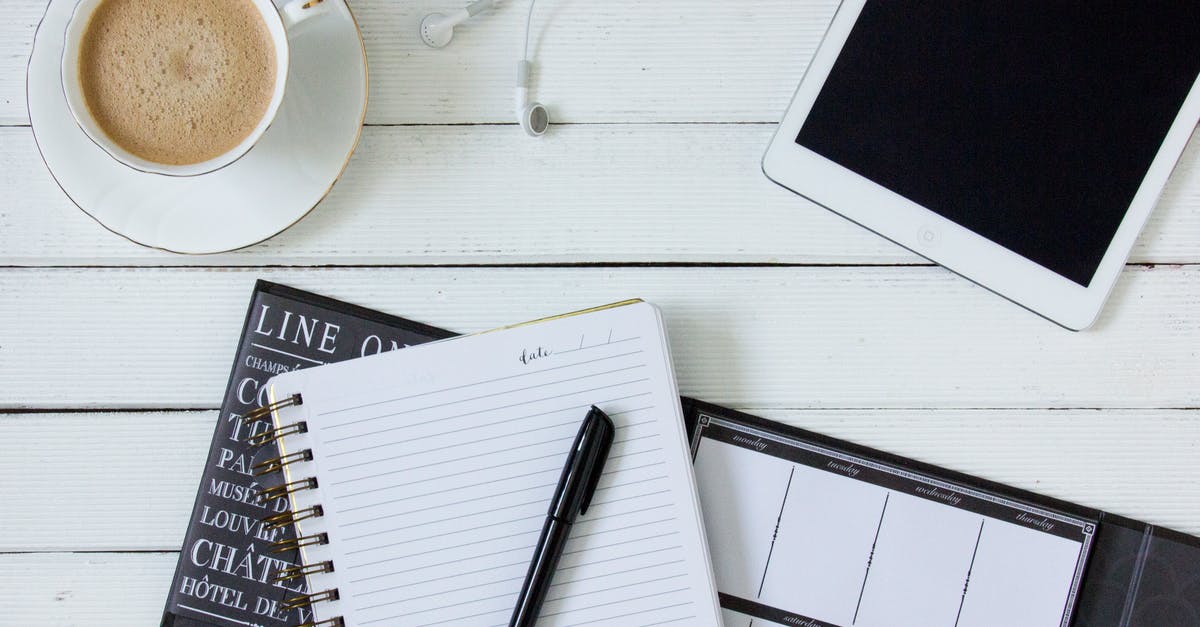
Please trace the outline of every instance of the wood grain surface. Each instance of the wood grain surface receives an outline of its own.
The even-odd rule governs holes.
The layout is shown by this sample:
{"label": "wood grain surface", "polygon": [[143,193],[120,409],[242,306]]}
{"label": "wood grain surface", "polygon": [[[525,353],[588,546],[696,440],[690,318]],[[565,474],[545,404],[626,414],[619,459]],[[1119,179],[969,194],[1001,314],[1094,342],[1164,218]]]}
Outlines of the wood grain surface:
{"label": "wood grain surface", "polygon": [[1097,326],[1084,333],[1070,333],[773,185],[760,174],[759,158],[838,5],[836,0],[762,0],[708,3],[557,0],[540,3],[533,31],[537,62],[534,91],[558,123],[545,139],[530,141],[512,122],[511,86],[526,5],[518,2],[460,27],[451,47],[429,50],[415,36],[421,16],[458,7],[459,0],[351,0],[366,42],[372,72],[368,126],[350,167],[327,201],[291,230],[262,244],[228,254],[188,257],[138,247],[96,225],[64,196],[38,158],[25,107],[25,68],[45,0],[6,0],[0,26],[0,625],[149,625],[157,622],[196,489],[251,287],[257,277],[282,282],[459,331],[473,331],[636,295],[660,304],[667,320],[682,391],[856,442],[1192,533],[1200,533],[1200,141],[1186,149]]}

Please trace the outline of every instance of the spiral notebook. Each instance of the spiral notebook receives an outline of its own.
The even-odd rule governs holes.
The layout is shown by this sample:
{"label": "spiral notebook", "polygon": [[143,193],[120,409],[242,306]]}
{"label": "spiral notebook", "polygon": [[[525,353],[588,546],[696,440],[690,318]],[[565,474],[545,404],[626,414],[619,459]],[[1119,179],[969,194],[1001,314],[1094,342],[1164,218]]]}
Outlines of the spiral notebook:
{"label": "spiral notebook", "polygon": [[257,500],[260,492],[276,483],[279,473],[260,474],[257,462],[278,456],[273,446],[253,447],[245,440],[270,425],[263,423],[244,425],[242,417],[266,402],[265,383],[278,373],[394,350],[456,335],[450,332],[261,279],[254,284],[240,336],[221,336],[237,342],[227,387],[213,430],[208,458],[203,468],[160,622],[161,627],[288,627],[310,621],[308,607],[281,610],[282,599],[308,592],[302,579],[274,582],[277,571],[293,566],[298,557],[296,549],[279,549],[273,544],[291,540],[291,527],[275,527],[259,520],[286,510],[286,502],[281,500],[268,507]]}
{"label": "spiral notebook", "polygon": [[548,626],[595,624],[720,626],[720,612],[664,326],[657,308],[640,301],[630,301],[504,329],[436,342],[386,354],[283,374],[269,381],[271,428],[258,441],[277,443],[286,481],[266,491],[266,498],[287,498],[292,508],[274,522],[293,524],[303,563],[282,576],[307,578],[309,592],[287,603],[312,606],[313,624],[329,626],[412,625],[506,626],[570,443],[589,405],[601,407],[617,424],[617,436],[593,504],[575,525],[538,624]]}

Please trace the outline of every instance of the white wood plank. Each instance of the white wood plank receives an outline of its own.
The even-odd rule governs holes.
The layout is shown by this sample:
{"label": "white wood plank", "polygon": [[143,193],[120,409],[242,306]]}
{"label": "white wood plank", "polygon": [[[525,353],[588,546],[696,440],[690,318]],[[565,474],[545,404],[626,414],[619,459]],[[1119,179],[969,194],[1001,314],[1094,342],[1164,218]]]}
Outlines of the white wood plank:
{"label": "white wood plank", "polygon": [[1132,267],[1124,273],[1102,318],[1092,332],[1070,333],[936,267],[884,268],[367,268],[341,269],[0,269],[0,407],[214,408],[222,395],[252,284],[259,276],[459,331],[474,331],[640,295],[664,308],[683,392],[720,402],[767,407],[1200,407],[1200,267]]}
{"label": "white wood plank", "polygon": [[[1200,410],[768,410],[755,412],[767,417],[1059,498],[1192,533],[1200,532]],[[176,412],[168,413],[21,414],[0,416],[0,498],[5,504],[5,515],[0,518],[0,551],[174,551],[180,548],[214,425],[215,412]],[[86,514],[86,524],[81,524],[72,513]]]}
{"label": "white wood plank", "polygon": [[[532,94],[550,108],[551,119],[573,122],[684,121],[776,121],[781,115],[839,4],[835,0],[727,2],[639,2],[632,0],[597,2],[575,1],[540,4],[534,23],[531,45],[536,65]],[[416,37],[416,28],[425,13],[456,8],[455,0],[425,0],[402,4],[380,0],[352,3],[363,27],[374,76],[382,77],[372,86],[372,121],[403,122],[513,122],[512,86],[523,37],[526,2],[515,2],[456,31],[455,41],[444,49],[430,50]]]}
{"label": "white wood plank", "polygon": [[[535,17],[532,46],[536,49],[535,96],[550,107],[552,120],[577,122],[722,121],[774,121],[782,114],[837,5],[835,0],[796,3],[785,0],[727,3],[637,2],[630,0],[591,2],[577,1],[544,3]],[[514,123],[512,87],[524,32],[525,2],[515,2],[458,28],[452,45],[437,51],[419,41],[418,22],[428,12],[446,12],[466,4],[463,0],[425,0],[399,3],[392,0],[352,0],[350,4],[363,30],[371,72],[369,123]],[[5,19],[0,21],[0,124],[25,124],[24,74],[36,27],[46,6],[45,0],[5,0]]]}
{"label": "white wood plank", "polygon": [[[268,242],[229,255],[181,256],[142,248],[100,227],[68,200],[46,172],[27,128],[0,129],[0,188],[7,192],[0,202],[0,265],[151,264],[245,265],[620,262],[699,262],[851,264],[922,263],[922,259],[772,184],[759,171],[758,160],[774,127],[765,125],[567,126],[534,143],[513,129],[498,127],[369,127],[345,176],[326,201],[296,226]],[[1200,141],[1191,142],[1133,255],[1134,263],[1200,263]]]}
{"label": "white wood plank", "polygon": [[84,627],[121,627],[158,625],[177,557],[172,554],[28,554],[24,555],[0,555],[0,623],[7,626]]}
{"label": "white wood plank", "polygon": [[196,412],[142,412],[119,414],[0,414],[0,502],[4,502],[4,515],[0,517],[0,551],[160,550],[177,551],[180,547],[213,436],[217,411]]}
{"label": "white wood plank", "polygon": [[26,68],[36,29],[46,7],[46,0],[7,0],[4,4],[3,19],[0,19],[0,125],[28,124],[29,120],[26,111],[25,82]]}

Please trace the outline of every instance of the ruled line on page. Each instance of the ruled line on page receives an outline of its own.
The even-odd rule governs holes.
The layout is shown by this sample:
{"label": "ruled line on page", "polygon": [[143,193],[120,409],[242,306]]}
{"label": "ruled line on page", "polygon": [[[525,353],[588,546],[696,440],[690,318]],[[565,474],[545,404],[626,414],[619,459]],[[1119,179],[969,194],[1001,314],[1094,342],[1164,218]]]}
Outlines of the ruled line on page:
{"label": "ruled line on page", "polygon": [[573,579],[559,582],[556,577],[555,583],[551,585],[551,589],[561,586],[582,581],[585,581],[626,574],[643,570],[647,570],[686,562],[685,558],[671,561],[654,564],[618,571],[612,571],[590,576]]}
{"label": "ruled line on page", "polygon": [[[373,605],[356,607],[360,611],[366,611],[388,606],[401,604],[429,597],[429,595],[420,594],[415,596],[393,600]],[[462,592],[478,588],[522,581],[524,576],[507,578],[483,583],[457,589],[449,592]],[[376,619],[372,621],[364,621],[364,624],[381,620],[386,620],[397,617],[392,616],[381,619]]]}
{"label": "ruled line on page", "polygon": [[[527,463],[526,459],[498,464],[478,469],[471,469],[404,483],[396,484],[348,494],[335,495],[334,499],[341,499],[405,487],[421,483],[436,482],[449,478],[520,464]],[[627,468],[608,470],[601,474],[605,475],[639,469],[648,465]],[[555,457],[562,457],[560,452],[534,458],[527,461],[538,461]],[[662,465],[666,462],[654,462],[649,465]],[[340,511],[349,511],[354,508],[348,508]],[[637,453],[630,453],[625,456],[639,454]]]}
{"label": "ruled line on page", "polygon": [[[496,512],[545,502],[545,498],[540,498],[535,500],[493,509],[488,511],[483,511],[467,516],[453,516],[432,521],[425,521],[404,526],[366,533],[356,536],[345,537],[343,540],[348,542],[368,537],[392,533],[418,527],[423,527],[456,520],[471,516],[487,515]],[[485,525],[483,528],[489,527],[494,525]],[[540,514],[543,518],[545,514]]]}
{"label": "ruled line on page", "polygon": [[[441,447],[420,449],[404,455],[374,459],[370,461],[330,468],[330,472],[401,458],[408,455],[425,454],[459,446],[491,440],[501,437],[509,437],[581,423],[577,416],[565,421],[524,430],[507,432],[501,436],[493,436],[474,441],[458,442]],[[444,431],[430,434],[417,438],[396,440],[372,446],[329,454],[328,457],[334,457],[350,453],[356,453],[399,445],[410,445],[421,440],[519,421],[527,417],[521,417]],[[645,424],[657,422],[656,418],[638,422],[628,423],[616,426],[617,430],[627,429]],[[627,414],[654,408],[652,407],[611,413],[609,417]],[[537,415],[546,415],[564,412],[566,410],[548,411]],[[623,399],[616,399],[603,402],[608,403]]]}
{"label": "ruled line on page", "polygon": [[[451,492],[470,489],[485,485],[489,485],[529,477],[544,475],[550,475],[555,477],[562,472],[561,466],[556,466],[518,475],[514,475],[452,488],[439,489],[383,501],[373,502],[358,506],[339,510],[345,512],[355,511],[399,503],[413,499],[446,494]],[[597,488],[597,492],[623,486],[659,479],[666,478],[666,474],[659,476],[623,484],[612,484]],[[623,469],[606,473],[602,473],[602,477],[628,470],[633,469]],[[638,467],[638,469],[663,464],[659,462],[654,464]],[[495,495],[510,494],[514,492],[498,493]]]}
{"label": "ruled line on page", "polygon": [[[510,405],[501,405],[497,407],[488,407],[483,410],[459,414],[454,418],[462,418],[470,416],[477,416],[481,413],[497,412],[501,410],[509,410],[513,407],[519,407],[537,402],[558,399],[563,399],[580,394],[586,394],[590,392],[598,392],[602,389],[617,388],[633,383],[643,383],[649,381],[649,377],[638,380],[610,384],[596,388],[582,389],[564,394],[558,394],[535,400],[516,402]],[[420,423],[414,423],[373,431],[365,431],[360,434],[338,437],[333,440],[326,440],[325,444],[355,440],[360,437],[365,437],[382,434],[391,431],[414,428],[418,426],[443,422],[447,418],[436,418]],[[412,412],[430,410],[432,407],[421,407]],[[391,413],[390,415],[364,419],[369,420],[376,418],[392,418]]]}
{"label": "ruled line on page", "polygon": [[[468,557],[427,564],[416,567],[348,580],[352,583],[359,583],[365,581],[404,574],[428,568],[444,566],[515,552],[527,552],[535,548],[534,543],[522,546],[514,547],[494,552],[474,554]],[[564,552],[563,556],[579,554],[600,549],[617,547],[679,534],[678,530],[654,535],[635,538],[601,545],[589,546],[585,549],[579,549]],[[526,531],[524,535],[529,535]]]}
{"label": "ruled line on page", "polygon": [[[347,542],[373,536],[401,531],[411,528],[424,526],[461,519],[473,516],[486,515],[494,512],[517,508],[546,502],[546,498],[539,498],[534,500],[486,510],[465,515],[456,516],[399,527],[380,530],[343,538]],[[652,493],[631,495],[604,501],[594,501],[590,506],[596,508],[613,503],[669,493],[671,490],[660,490]],[[456,503],[445,504],[385,517],[390,518],[403,515],[436,509],[467,502],[473,502],[493,497],[489,495]],[[374,522],[380,519],[372,519],[365,521],[353,521],[340,524],[343,528],[364,522]],[[604,520],[607,516],[598,516],[587,519],[591,521]],[[551,483],[535,487],[543,489],[555,485]],[[529,491],[535,488],[514,491],[513,493]]]}
{"label": "ruled line on page", "polygon": [[[676,560],[617,571],[607,572],[599,574],[560,582],[556,580],[550,587],[552,589],[573,583],[623,575],[635,572],[684,563],[685,559]],[[523,580],[523,576],[491,581],[461,588],[454,591],[462,591]],[[394,600],[375,605],[359,607],[360,610],[367,610],[390,605],[403,603],[427,597],[426,594]]]}
{"label": "ruled line on page", "polygon": [[[557,474],[561,472],[561,466],[557,466],[517,475],[507,476],[495,479],[462,486],[455,488],[433,490],[393,499],[371,502],[364,505],[340,509],[344,513],[399,503],[413,499],[443,494],[457,490],[462,490],[529,477],[544,475],[552,473]],[[430,482],[436,482],[441,478],[430,480]]]}
{"label": "ruled line on page", "polygon": [[658,476],[640,479],[620,484],[613,484],[597,488],[594,492],[598,492],[606,490],[640,484],[652,481],[667,479],[668,475],[660,475]]}
{"label": "ruled line on page", "polygon": [[633,543],[662,538],[673,535],[678,535],[679,531],[674,531],[653,535],[640,537],[602,545],[594,545],[579,549],[564,552],[562,556],[579,554],[600,549],[609,548],[628,545]]}
{"label": "ruled line on page", "polygon": [[[395,556],[371,562],[353,564],[354,568],[370,566],[395,561],[409,559],[438,552],[493,542],[536,533],[541,529],[541,523],[536,526],[528,528],[518,532],[500,536],[488,537],[465,543]],[[658,524],[673,522],[674,518],[670,517],[619,527],[605,529],[588,533],[573,533],[571,537],[580,540],[587,537],[595,537]],[[416,539],[412,541],[423,541],[446,535],[451,535],[457,532]],[[513,522],[537,518],[540,516],[532,516],[527,519],[521,519]]]}
{"label": "ruled line on page", "polygon": [[374,561],[355,564],[355,568],[377,565],[389,562],[409,559],[425,555],[481,544],[491,543],[507,539],[530,535],[539,531],[542,525],[538,525],[537,527],[525,529],[521,531],[505,535],[484,538],[456,545],[435,548],[423,551],[396,556]]}
{"label": "ruled line on page", "polygon": [[548,372],[639,354],[645,351],[641,349],[580,362],[576,362],[552,367],[479,381],[472,383],[462,384],[400,397],[375,401],[369,403],[330,410],[316,414],[320,417],[379,405],[422,397],[502,381],[541,374]]}
{"label": "ruled line on page", "polygon": [[555,354],[561,355],[589,349],[602,347],[641,339],[640,336],[636,336],[617,340],[611,340],[611,334],[608,341],[592,345],[585,346],[583,343],[583,336],[581,338],[579,347],[565,350],[556,351]]}
{"label": "ruled line on page", "polygon": [[534,544],[524,546],[516,547],[495,552],[474,554],[468,557],[427,564],[420,566],[402,570],[390,571],[386,573],[378,574],[356,579],[350,579],[350,583],[358,583],[388,577],[401,575],[425,569],[451,565],[509,553],[530,551],[535,548]]}
{"label": "ruled line on page", "polygon": [[[425,448],[398,455],[377,458],[367,461],[330,468],[327,472],[335,472],[351,468],[364,466],[386,461],[391,461],[417,455],[427,454],[435,452],[503,438],[507,438],[579,424],[580,420],[575,417],[569,420],[518,431],[508,432],[500,436],[489,436],[475,440],[456,442],[438,447]],[[374,449],[401,444],[407,445],[419,440],[446,435],[446,433],[435,433],[411,441],[407,440],[402,440],[367,448]],[[655,419],[636,423],[630,423],[616,427],[618,430],[655,422]],[[498,423],[489,423],[475,428],[491,426]],[[454,430],[459,433],[464,430]]]}
{"label": "ruled line on page", "polygon": [[[468,571],[462,571],[451,574],[419,581],[416,581],[405,584],[397,585],[352,593],[352,597],[361,597],[366,596],[423,585],[434,582],[457,578],[517,566],[526,565],[530,562],[527,557],[518,561],[495,565],[484,568]],[[447,590],[446,592],[455,592],[459,590]]]}
{"label": "ruled line on page", "polygon": [[[579,597],[593,594],[597,594],[627,588],[655,583],[684,576],[687,573],[677,573],[671,575],[605,588],[590,590],[583,592],[575,593],[572,597]],[[511,592],[506,592],[501,594],[475,599],[474,602],[478,602],[494,600],[504,598],[510,598],[515,595]],[[457,602],[424,610],[422,612],[430,612],[448,609],[453,607],[457,607],[461,604]],[[571,597],[564,596],[546,597],[545,602],[555,601]],[[493,612],[485,612],[484,615]]]}
{"label": "ruled line on page", "polygon": [[[595,560],[569,566],[560,566],[556,572],[561,572],[602,563],[606,563],[663,552],[681,549],[683,546],[678,544],[673,546],[650,550],[635,554]],[[524,563],[528,563],[527,559]]]}
{"label": "ruled line on page", "polygon": [[[470,528],[445,532],[424,537],[371,547],[346,552],[346,555],[356,554],[409,543],[430,540],[449,535],[455,535],[486,528],[537,519],[545,520],[545,513],[540,513],[534,515],[513,519],[497,523],[491,523]],[[614,518],[619,516],[636,514],[654,510],[672,507],[674,503],[669,503],[610,515],[605,518]],[[585,520],[577,521],[576,527],[597,520],[590,517]],[[674,517],[656,522],[674,521]]]}
{"label": "ruled line on page", "polygon": [[[416,455],[428,454],[443,450],[458,448],[467,445],[491,441],[502,438],[506,438],[560,428],[579,421],[572,420],[519,431],[508,432],[501,436],[489,436],[478,439],[461,442],[456,442],[438,447],[432,447],[425,449],[419,449],[406,453],[373,459],[368,461],[330,468],[329,472],[334,472],[362,466],[376,464],[380,462],[393,461]],[[409,444],[405,441],[400,441],[387,445],[392,446],[396,444]],[[427,437],[438,437],[443,434],[434,434]]]}
{"label": "ruled line on page", "polygon": [[572,537],[577,538],[590,537],[635,528],[674,521],[675,520],[672,516],[671,518],[667,518],[630,525],[623,527],[617,527],[584,534],[573,533]]}
{"label": "ruled line on page", "polygon": [[[359,453],[401,443],[408,444],[432,437],[447,435],[489,426],[495,426],[568,411],[583,411],[594,405],[606,405],[620,401],[650,395],[649,391],[620,397],[601,400],[583,404],[577,404],[502,420],[478,424],[471,424],[455,429],[451,429],[415,438],[405,438],[371,446],[329,453],[325,456],[331,458],[354,453]],[[399,427],[375,431],[372,435],[443,422],[454,419],[479,414],[489,410],[482,410],[448,417],[434,419],[419,423],[413,423]],[[653,409],[653,406],[639,408],[608,413],[610,417],[618,416]]]}
{"label": "ruled line on page", "polygon": [[[352,478],[331,482],[330,485],[335,486],[358,481],[407,472],[430,467],[455,463],[471,459],[478,459],[481,455],[468,455],[460,457],[406,468],[392,470],[375,474]],[[483,456],[502,454],[516,450],[538,446],[551,443],[573,440],[574,435],[558,438],[512,447],[504,451],[497,451]],[[656,434],[621,441],[625,442],[652,437]],[[622,442],[614,442],[615,445]]]}
{"label": "ruled line on page", "polygon": [[[606,501],[593,501],[590,507],[598,507],[624,501],[670,493],[669,489],[643,494],[631,495],[610,499]],[[603,516],[588,520],[604,520]],[[577,524],[581,521],[577,521]]]}
{"label": "ruled line on page", "polygon": [[475,469],[471,469],[439,476],[428,479],[419,480],[385,486],[357,492],[333,495],[333,499],[341,499],[355,497],[386,490],[396,489],[429,481],[435,481],[480,472],[552,458],[562,458],[561,451],[546,455],[522,460],[511,461]]}
{"label": "ruled line on page", "polygon": [[460,529],[431,535],[419,538],[415,538],[388,544],[374,546],[345,552],[349,555],[377,550],[383,548],[388,548],[410,543],[430,540],[451,535],[455,535],[464,534],[468,532],[530,520],[538,519],[545,520],[545,513],[538,513],[538,514],[509,520],[498,523],[492,523],[464,529]]}
{"label": "ruled line on page", "polygon": [[[479,501],[533,491],[541,491],[556,485],[556,480],[546,483],[524,487],[506,492],[496,493],[491,493],[481,496],[442,503],[405,511],[400,511],[372,518],[359,519],[342,524],[342,528],[363,524],[425,512]],[[531,502],[535,503],[546,500],[542,498]],[[477,487],[478,484],[465,487],[472,488]]]}
{"label": "ruled line on page", "polygon": [[[645,362],[608,371],[593,373],[551,381],[541,382],[527,387],[505,389],[473,397],[459,398],[444,402],[400,411],[369,416],[341,423],[334,423],[323,425],[324,429],[336,429],[372,421],[397,417],[438,408],[519,393],[557,385],[605,376],[646,367]],[[327,444],[356,437],[362,437],[363,433],[326,440]],[[517,405],[523,405],[548,399],[525,400]],[[491,409],[503,409],[511,406],[499,406]],[[409,426],[417,426],[423,423],[416,423]],[[547,397],[549,398],[560,398],[561,396]],[[446,420],[446,418],[440,418],[436,421]],[[375,431],[367,434],[379,433]],[[643,381],[648,379],[639,379]]]}
{"label": "ruled line on page", "polygon": [[[515,566],[528,565],[528,558],[519,562],[486,568],[473,571],[458,573],[424,581],[394,586],[373,590],[368,592],[356,593],[352,596],[363,596],[396,590],[448,579]],[[638,597],[628,598],[612,602],[577,608],[579,610],[590,609],[624,601],[636,600],[687,590],[687,588],[680,589],[648,595],[644,597]],[[627,556],[624,558],[617,558],[606,560],[600,560],[594,563],[612,562],[616,559],[627,559],[640,556],[646,554],[650,554],[664,551],[670,549],[660,549],[653,551],[649,551],[642,554]],[[358,608],[359,610],[370,609],[403,603],[403,600],[396,600],[367,607]],[[467,588],[453,589],[438,593],[440,594],[451,594],[479,586],[472,586]],[[562,612],[547,614],[542,614],[542,617],[552,616]],[[451,620],[460,620],[471,617],[469,616],[464,617],[457,617]],[[671,578],[676,578],[686,576],[685,572]],[[678,545],[669,548],[674,549],[682,548],[682,545]],[[495,612],[497,610],[492,610],[483,613],[484,615]],[[386,617],[392,619],[401,617],[403,615]],[[372,621],[364,621],[364,623],[369,622],[375,622],[382,619],[375,619]],[[560,601],[563,598],[572,598],[570,597],[560,597]],[[423,610],[422,613],[429,610]]]}
{"label": "ruled line on page", "polygon": [[585,591],[575,593],[571,595],[549,596],[545,599],[545,602],[557,601],[563,599],[601,593],[626,588],[650,584],[677,578],[686,575],[686,573],[673,573],[673,574],[611,587]]}
{"label": "ruled line on page", "polygon": [[[620,501],[632,500],[634,498],[645,496],[652,496],[660,494],[665,494],[663,493],[669,490],[663,490],[656,492],[650,492],[650,494],[633,496],[622,498],[620,498]],[[636,482],[632,482],[625,485],[630,485],[638,483],[645,483],[649,480],[665,479],[667,476],[662,476],[660,477],[655,477],[652,479],[641,479]],[[633,542],[640,541],[645,538],[637,538],[632,541],[627,542]],[[548,488],[546,487],[554,484],[552,484],[543,485],[538,488]],[[514,492],[510,492],[510,494],[515,494],[515,492],[527,491],[525,490],[515,490]],[[611,544],[611,548],[612,547],[617,544]],[[600,519],[604,518],[604,516],[600,516]],[[365,565],[357,565],[360,566],[367,566]],[[496,495],[499,496],[505,496],[503,495]]]}
{"label": "ruled line on page", "polygon": [[[579,625],[593,624],[598,622],[609,621],[619,618],[626,618],[630,616],[680,607],[693,605],[692,601],[684,602],[666,606],[657,607],[642,611],[614,616],[608,616],[596,619],[581,622],[571,623],[564,627],[575,627]],[[504,627],[502,622],[498,627]]]}
{"label": "ruled line on page", "polygon": [[[629,573],[685,563],[684,558],[672,561],[605,573],[561,582],[557,581],[551,585],[551,589],[558,588],[567,584],[628,574]],[[522,576],[492,581],[461,588],[455,591],[462,591],[523,580]],[[423,595],[390,601],[372,606],[362,606],[359,610],[367,610],[390,605],[404,603],[423,598]],[[678,577],[683,575],[674,575],[669,578]],[[514,593],[507,593],[509,597]],[[562,599],[567,597],[556,597]],[[384,618],[379,620],[388,620]]]}
{"label": "ruled line on page", "polygon": [[609,456],[610,463],[613,460],[626,457],[643,454],[653,453],[662,451],[662,447],[657,447],[653,448],[640,451],[636,451]]}
{"label": "ruled line on page", "polygon": [[[562,582],[557,581],[551,585],[551,589],[558,588],[567,584],[628,574],[634,572],[669,566],[684,563],[685,559],[678,559],[672,561],[609,572]],[[457,589],[449,592],[457,592],[523,580],[523,576],[509,578],[482,583]],[[426,597],[425,594],[411,597],[394,600],[370,606],[363,606],[357,609],[368,610],[386,606],[405,603]],[[678,577],[684,575],[675,575],[672,577]],[[569,597],[557,597],[561,599]]]}
{"label": "ruled line on page", "polygon": [[[410,472],[421,469],[455,463],[471,459],[478,459],[480,455],[467,455],[452,459],[439,461],[421,465],[387,471],[365,476],[350,478],[330,483],[332,486],[343,485],[349,483],[391,475]],[[542,441],[513,447],[505,451],[498,451],[494,454],[499,454],[516,450],[538,446],[545,444],[564,441],[574,439],[570,436]],[[557,453],[553,456],[561,457],[562,453]],[[526,463],[526,460],[519,460],[518,463]]]}
{"label": "ruled line on page", "polygon": [[[354,567],[362,567],[407,559],[441,551],[488,543],[535,533],[540,530],[541,525],[517,532],[505,535],[487,537],[460,544],[437,548],[390,557],[370,562],[357,563]],[[602,530],[583,534],[573,533],[571,537],[578,539],[597,536],[673,521],[673,517],[656,520]],[[662,465],[661,461],[650,465]]]}
{"label": "ruled line on page", "polygon": [[694,619],[697,616],[694,614],[681,617],[653,623],[647,623],[642,625],[641,627],[655,627],[659,625],[665,625]]}
{"label": "ruled line on page", "polygon": [[595,517],[589,516],[582,520],[577,520],[575,527],[585,524],[594,523],[621,516],[630,515],[658,509],[663,509],[673,507],[673,502],[635,510],[615,513],[604,516]]}
{"label": "ruled line on page", "polygon": [[[603,607],[625,602],[667,595],[685,591],[689,589],[685,587],[636,597],[628,597],[613,601],[571,609],[570,611],[578,611]],[[669,606],[665,607],[657,607],[644,610],[616,616],[607,616],[600,619],[587,621],[573,624],[585,624],[618,618],[624,618],[654,611],[660,611],[674,606]],[[544,618],[559,615],[567,612],[565,611],[540,614]],[[690,604],[690,600],[689,602],[678,604],[683,605]]]}
{"label": "ruled line on page", "polygon": [[[422,581],[418,581],[354,594],[354,596],[364,596],[390,590],[416,586],[435,581],[442,581],[479,573],[516,566],[524,566],[529,564],[528,556],[524,556],[522,560],[478,570],[457,572],[452,574]],[[647,550],[617,557],[600,559],[561,568],[558,571],[563,571],[617,561],[628,560],[682,548],[682,544],[669,547]],[[434,594],[434,596],[456,592],[461,589],[456,588],[441,591]],[[657,564],[646,568],[658,567]],[[612,573],[605,573],[605,577]]]}

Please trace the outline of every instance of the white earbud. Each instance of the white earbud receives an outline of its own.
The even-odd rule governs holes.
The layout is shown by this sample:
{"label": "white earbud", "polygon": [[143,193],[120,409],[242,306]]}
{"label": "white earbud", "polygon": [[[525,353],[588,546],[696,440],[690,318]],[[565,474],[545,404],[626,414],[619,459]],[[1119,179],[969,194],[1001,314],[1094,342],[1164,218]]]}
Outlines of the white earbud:
{"label": "white earbud", "polygon": [[532,137],[538,137],[545,133],[549,124],[549,117],[547,109],[540,102],[529,102],[529,76],[532,64],[527,60],[518,61],[516,95],[516,112],[518,121],[525,132]]}
{"label": "white earbud", "polygon": [[[547,131],[549,124],[548,110],[540,102],[529,102],[529,84],[532,65],[529,59],[530,30],[533,12],[537,0],[530,0],[525,30],[525,36],[522,58],[518,63],[516,89],[516,116],[521,127],[529,136],[536,137],[541,136]],[[422,20],[420,27],[420,34],[423,41],[431,47],[440,48],[449,44],[453,37],[454,27],[464,22],[473,16],[496,5],[497,0],[478,0],[449,15],[437,13],[426,15]]]}
{"label": "white earbud", "polygon": [[439,48],[446,46],[452,40],[455,27],[482,11],[494,7],[496,0],[478,0],[463,8],[448,15],[437,13],[426,15],[422,20],[420,27],[420,34],[423,41],[430,47]]}

